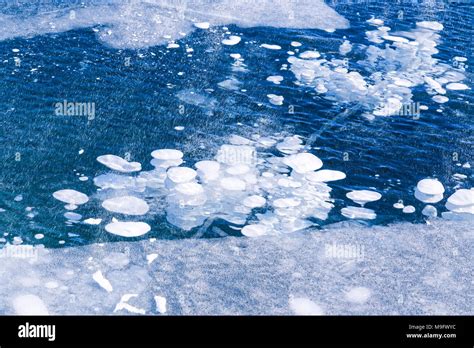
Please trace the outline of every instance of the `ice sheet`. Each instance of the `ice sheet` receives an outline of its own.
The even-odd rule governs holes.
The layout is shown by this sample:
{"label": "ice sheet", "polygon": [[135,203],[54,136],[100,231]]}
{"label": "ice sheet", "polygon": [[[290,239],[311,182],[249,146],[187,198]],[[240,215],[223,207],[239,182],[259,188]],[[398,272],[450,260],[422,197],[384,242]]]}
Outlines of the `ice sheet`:
{"label": "ice sheet", "polygon": [[[24,256],[2,253],[0,272],[1,283],[0,290],[0,314],[24,313],[28,303],[35,301],[30,311],[54,314],[136,314],[162,315],[165,302],[167,314],[230,314],[300,314],[395,315],[473,314],[474,302],[472,295],[472,256],[474,252],[474,235],[471,222],[460,222],[436,220],[429,224],[404,224],[369,228],[353,223],[332,225],[325,230],[257,238],[242,238],[167,240],[98,244],[75,248],[29,250]],[[108,292],[92,278],[99,272],[110,284],[112,291]]]}
{"label": "ice sheet", "polygon": [[0,10],[0,40],[18,37],[30,37],[41,34],[62,32],[78,28],[97,27],[99,39],[108,45],[119,48],[139,48],[168,43],[180,38],[205,23],[212,27],[217,25],[236,24],[242,27],[265,26],[293,28],[334,29],[347,28],[349,23],[321,0],[261,0],[257,1],[241,0],[142,0],[131,1],[111,0],[103,1],[91,0],[69,6],[47,2],[41,2],[13,15],[14,5]]}

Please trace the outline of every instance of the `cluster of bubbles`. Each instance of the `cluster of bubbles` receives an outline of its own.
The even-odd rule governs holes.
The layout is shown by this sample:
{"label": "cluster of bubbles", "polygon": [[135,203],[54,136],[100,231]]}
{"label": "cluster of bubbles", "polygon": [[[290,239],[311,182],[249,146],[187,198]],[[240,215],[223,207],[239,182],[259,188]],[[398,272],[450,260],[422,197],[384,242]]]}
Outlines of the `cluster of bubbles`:
{"label": "cluster of bubbles", "polygon": [[[317,225],[318,221],[326,220],[335,203],[331,197],[332,190],[328,183],[347,178],[344,172],[323,168],[323,163],[298,136],[283,136],[279,135],[249,139],[233,134],[228,143],[221,146],[213,159],[196,162],[192,167],[184,165],[184,153],[176,149],[158,149],[151,153],[153,170],[143,172],[141,163],[128,161],[115,155],[105,155],[97,157],[98,161],[114,171],[94,177],[94,183],[98,188],[97,197],[102,200],[101,207],[112,213],[130,217],[144,216],[156,207],[165,212],[167,221],[182,230],[189,231],[216,219],[225,220],[231,228],[239,230],[248,237],[295,232]],[[348,219],[373,220],[377,216],[375,211],[364,207],[367,203],[381,200],[382,194],[372,190],[354,190],[347,193],[346,197],[359,206],[348,206],[341,209],[341,214]],[[474,189],[459,189],[448,198],[446,205],[448,211],[441,213],[444,219],[471,219],[474,212]],[[415,190],[415,197],[426,204],[422,212],[427,217],[438,217],[437,209],[432,204],[440,202],[444,197],[445,187],[437,179],[427,178],[419,182]],[[147,223],[139,221],[121,221],[114,217],[105,227],[106,231],[124,237],[138,237],[152,230]],[[66,203],[66,219],[78,222],[83,216],[71,211],[90,200],[86,194],[70,189],[64,189],[53,193],[54,198]],[[416,212],[414,207],[395,202],[394,207],[406,213]],[[81,221],[86,224],[97,225],[102,223],[102,218],[90,218]]]}
{"label": "cluster of bubbles", "polygon": [[[459,64],[455,67],[438,61],[433,55],[438,53],[437,45],[440,37],[439,32],[443,29],[443,25],[437,22],[426,21],[417,23],[415,28],[409,31],[391,34],[391,28],[384,25],[383,21],[375,18],[368,20],[370,25],[375,26],[377,30],[371,30],[366,32],[367,39],[374,44],[364,46],[366,58],[357,63],[372,74],[364,76],[353,68],[349,68],[348,61],[344,56],[352,50],[352,46],[348,40],[344,41],[340,48],[339,52],[343,58],[326,58],[316,51],[304,51],[297,56],[292,55],[287,59],[291,66],[291,70],[297,79],[297,84],[313,88],[318,93],[334,100],[348,102],[357,102],[366,106],[366,117],[398,115],[412,111],[403,109],[412,103],[412,90],[418,86],[424,86],[427,92],[435,102],[441,104],[446,103],[450,99],[446,96],[447,90],[465,90],[470,88],[461,82],[465,78],[464,69],[464,63]],[[466,57],[454,57],[456,62],[465,62]],[[422,105],[420,109],[425,110],[428,106]]]}

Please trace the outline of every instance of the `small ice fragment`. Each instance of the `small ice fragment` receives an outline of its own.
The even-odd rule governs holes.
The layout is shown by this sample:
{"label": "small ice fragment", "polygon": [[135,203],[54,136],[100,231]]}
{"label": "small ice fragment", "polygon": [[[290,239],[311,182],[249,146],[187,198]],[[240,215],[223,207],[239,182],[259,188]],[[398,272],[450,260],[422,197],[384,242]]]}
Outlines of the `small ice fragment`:
{"label": "small ice fragment", "polygon": [[468,59],[465,57],[455,56],[454,59],[456,61],[462,62],[466,62]]}
{"label": "small ice fragment", "polygon": [[276,148],[281,152],[285,154],[292,154],[298,151],[303,148],[301,139],[295,136],[291,136],[293,137],[287,137],[281,142],[276,145]]}
{"label": "small ice fragment", "polygon": [[371,290],[367,288],[363,287],[354,287],[349,291],[345,293],[345,297],[347,301],[358,304],[363,304],[367,302],[371,295]]}
{"label": "small ice fragment", "polygon": [[332,170],[321,170],[314,172],[310,172],[305,175],[306,179],[312,182],[328,182],[342,180],[346,178],[346,174],[340,171]]}
{"label": "small ice fragment", "polygon": [[175,49],[180,47],[179,44],[175,43],[169,43],[167,46],[168,49]]}
{"label": "small ice fragment", "polygon": [[108,292],[112,292],[113,290],[113,288],[110,282],[105,278],[100,270],[93,274],[93,279],[103,288]]}
{"label": "small ice fragment", "polygon": [[182,131],[186,128],[183,126],[177,126],[173,128],[177,131]]}
{"label": "small ice fragment", "polygon": [[13,53],[17,53],[21,51],[20,50],[16,48],[13,48],[12,51]]}
{"label": "small ice fragment", "polygon": [[138,237],[143,235],[149,232],[151,228],[147,223],[141,222],[126,222],[116,221],[106,225],[105,228],[106,231],[113,234],[124,237]]}
{"label": "small ice fragment", "polygon": [[19,202],[23,200],[23,196],[21,195],[16,195],[18,196],[14,197],[14,201]]}
{"label": "small ice fragment", "polygon": [[277,45],[266,44],[262,44],[261,46],[260,44],[260,47],[265,48],[271,50],[280,50],[281,48],[281,46]]}
{"label": "small ice fragment", "polygon": [[194,26],[197,28],[201,29],[206,30],[210,28],[210,23],[206,22],[197,22],[199,23],[194,23]]}
{"label": "small ice fragment", "polygon": [[363,219],[372,220],[376,218],[376,216],[375,212],[371,209],[350,206],[341,209],[341,214],[346,217],[350,219]]}
{"label": "small ice fragment", "polygon": [[274,94],[268,94],[267,97],[268,97],[271,104],[276,105],[278,106],[283,105],[284,99],[284,97],[283,96],[279,96]]}
{"label": "small ice fragment", "polygon": [[410,205],[406,206],[402,209],[403,213],[410,214],[415,212],[416,210],[414,206]]}
{"label": "small ice fragment", "polygon": [[150,254],[146,256],[147,262],[149,264],[151,264],[158,256],[158,254],[154,253],[152,254]]}
{"label": "small ice fragment", "polygon": [[434,195],[443,194],[445,191],[444,187],[441,182],[440,182],[436,179],[424,179],[419,181],[417,185],[417,189],[421,192],[428,195]]}
{"label": "small ice fragment", "polygon": [[351,43],[347,40],[343,40],[345,41],[340,45],[339,49],[339,53],[342,55],[346,55],[347,53],[351,52],[352,48],[352,47]]}
{"label": "small ice fragment", "polygon": [[414,194],[415,198],[422,202],[427,203],[436,203],[442,200],[443,198],[443,194],[432,194],[434,195],[422,193],[418,188],[415,188],[415,190]]}
{"label": "small ice fragment", "polygon": [[114,155],[103,155],[98,157],[97,156],[97,161],[102,164],[113,170],[126,173],[140,171],[141,169],[141,164],[137,162],[130,162],[118,156]]}
{"label": "small ice fragment", "polygon": [[166,313],[167,309],[167,307],[166,309],[167,301],[165,297],[159,296],[154,296],[155,303],[156,305],[156,309],[158,313],[162,314]]}
{"label": "small ice fragment", "polygon": [[64,215],[66,219],[73,221],[78,221],[82,219],[82,216],[83,215],[72,212],[66,212]]}
{"label": "small ice fragment", "polygon": [[435,31],[439,31],[443,30],[444,26],[440,23],[435,21],[424,21],[420,22],[417,22],[416,25],[421,28],[426,29],[430,29]]}
{"label": "small ice fragment", "polygon": [[466,85],[461,83],[451,83],[447,85],[446,88],[450,90],[466,90],[470,88]]}
{"label": "small ice fragment", "polygon": [[430,205],[427,205],[423,208],[422,213],[423,215],[429,217],[437,217],[437,210],[434,206]]}
{"label": "small ice fragment", "polygon": [[319,158],[314,155],[310,153],[298,153],[300,154],[295,154],[284,158],[282,162],[286,165],[290,167],[297,173],[303,174],[320,169],[323,165],[323,162]]}
{"label": "small ice fragment", "polygon": [[294,41],[292,43],[291,41],[291,46],[294,47],[301,47],[302,45],[300,42]]}
{"label": "small ice fragment", "polygon": [[281,76],[277,75],[278,76],[269,76],[267,79],[267,81],[272,82],[275,84],[280,84],[283,79],[285,79]]}
{"label": "small ice fragment", "polygon": [[60,190],[53,193],[53,197],[56,199],[69,204],[74,205],[81,205],[87,203],[89,200],[88,196],[78,191],[70,189],[63,189],[65,190]]}
{"label": "small ice fragment", "polygon": [[306,51],[300,54],[300,58],[305,59],[315,59],[320,57],[321,56],[319,52],[315,51]]}
{"label": "small ice fragment", "polygon": [[39,233],[34,235],[35,239],[39,240],[44,238],[44,234]]}
{"label": "small ice fragment", "polygon": [[102,219],[98,218],[88,218],[83,221],[83,223],[90,225],[99,225],[102,221]]}
{"label": "small ice fragment", "polygon": [[147,313],[144,309],[138,308],[127,303],[131,298],[138,297],[138,295],[136,294],[126,294],[124,295],[123,295],[119,302],[116,306],[114,310],[114,313],[120,310],[124,309],[130,312],[131,313],[137,314],[141,314],[143,315]]}
{"label": "small ice fragment", "polygon": [[258,208],[262,207],[266,204],[266,200],[264,197],[256,195],[252,195],[244,199],[243,204],[245,206],[249,208]]}
{"label": "small ice fragment", "polygon": [[383,20],[374,18],[374,16],[373,16],[368,20],[366,22],[372,25],[378,26],[382,26],[384,23],[384,21]]}
{"label": "small ice fragment", "polygon": [[143,200],[139,198],[131,196],[119,196],[121,197],[116,197],[105,200],[102,204],[102,207],[109,211],[122,214],[131,215],[144,215],[149,211],[149,207],[147,203]]}
{"label": "small ice fragment", "polygon": [[78,153],[80,155],[82,155],[84,153],[84,149],[80,149]]}
{"label": "small ice fragment", "polygon": [[449,197],[446,204],[446,208],[452,212],[461,213],[467,213],[474,214],[474,189],[459,189]]}
{"label": "small ice fragment", "polygon": [[436,102],[441,104],[445,103],[449,101],[449,98],[445,96],[437,95],[433,96],[432,99]]}
{"label": "small ice fragment", "polygon": [[236,44],[240,43],[241,39],[239,36],[231,35],[229,38],[222,40],[222,44],[227,45],[233,46],[234,45],[238,45]]}
{"label": "small ice fragment", "polygon": [[407,43],[410,41],[407,39],[402,37],[389,35],[385,35],[381,37],[386,40],[396,42]]}
{"label": "small ice fragment", "polygon": [[457,180],[463,180],[467,178],[467,175],[462,174],[458,173],[454,173],[456,174],[453,174],[453,178]]}
{"label": "small ice fragment", "polygon": [[379,193],[374,191],[364,190],[355,190],[346,194],[346,197],[359,204],[364,205],[365,203],[377,201],[381,199],[382,195]]}
{"label": "small ice fragment", "polygon": [[227,79],[218,83],[218,86],[224,89],[236,91],[237,90],[240,88],[241,82],[234,77]]}
{"label": "small ice fragment", "polygon": [[289,303],[290,309],[292,310],[294,314],[298,315],[313,316],[320,315],[324,315],[324,312],[321,307],[312,301],[306,298],[290,298]]}
{"label": "small ice fragment", "polygon": [[156,150],[151,153],[152,157],[156,159],[165,161],[174,160],[178,160],[182,158],[183,157],[183,153],[181,151],[173,149],[158,149],[160,150]]}

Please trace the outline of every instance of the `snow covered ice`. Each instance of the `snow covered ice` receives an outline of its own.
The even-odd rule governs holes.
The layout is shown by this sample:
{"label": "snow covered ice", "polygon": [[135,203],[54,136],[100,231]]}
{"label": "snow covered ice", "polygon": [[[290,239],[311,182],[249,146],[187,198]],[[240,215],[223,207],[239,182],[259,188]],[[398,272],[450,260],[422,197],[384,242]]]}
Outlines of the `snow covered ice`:
{"label": "snow covered ice", "polygon": [[[0,277],[10,279],[0,287],[0,306],[2,314],[76,314],[157,315],[195,314],[232,315],[242,314],[333,315],[381,315],[390,314],[413,315],[471,315],[474,305],[470,289],[471,261],[474,250],[473,235],[470,222],[438,220],[429,225],[404,223],[394,226],[369,228],[355,224],[340,223],[327,229],[325,233],[305,233],[244,239],[232,237],[216,239],[125,242],[59,249],[36,248],[37,260],[11,257],[2,259]],[[355,245],[364,252],[359,255],[328,253],[328,245]],[[50,288],[36,285],[55,281],[58,286]],[[146,255],[155,254],[151,264]],[[134,312],[128,311],[133,307],[140,311]],[[268,274],[275,280],[269,281]]]}

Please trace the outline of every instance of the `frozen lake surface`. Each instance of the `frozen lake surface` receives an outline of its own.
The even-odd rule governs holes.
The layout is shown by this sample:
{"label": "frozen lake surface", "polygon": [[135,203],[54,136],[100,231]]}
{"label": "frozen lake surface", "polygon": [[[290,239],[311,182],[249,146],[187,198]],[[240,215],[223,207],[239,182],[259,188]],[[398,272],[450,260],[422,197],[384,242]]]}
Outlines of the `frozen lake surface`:
{"label": "frozen lake surface", "polygon": [[265,314],[392,315],[471,315],[474,307],[472,268],[472,256],[474,252],[474,234],[468,223],[436,221],[429,225],[400,224],[395,226],[367,228],[356,224],[334,226],[323,233],[305,233],[248,239],[232,237],[218,239],[124,242],[58,249],[46,249],[22,253],[37,258],[3,258],[0,277],[9,280],[0,286],[0,310],[6,314],[46,313],[53,314],[146,314],[150,315],[171,314],[223,314],[230,315],[247,314],[260,315]]}
{"label": "frozen lake surface", "polygon": [[251,6],[247,0],[139,1],[91,1],[38,4],[10,4],[0,9],[0,276],[0,313],[113,314],[472,314],[472,272],[474,205],[474,149],[472,45],[474,7],[469,1],[369,2],[307,0],[274,2],[265,0]]}

